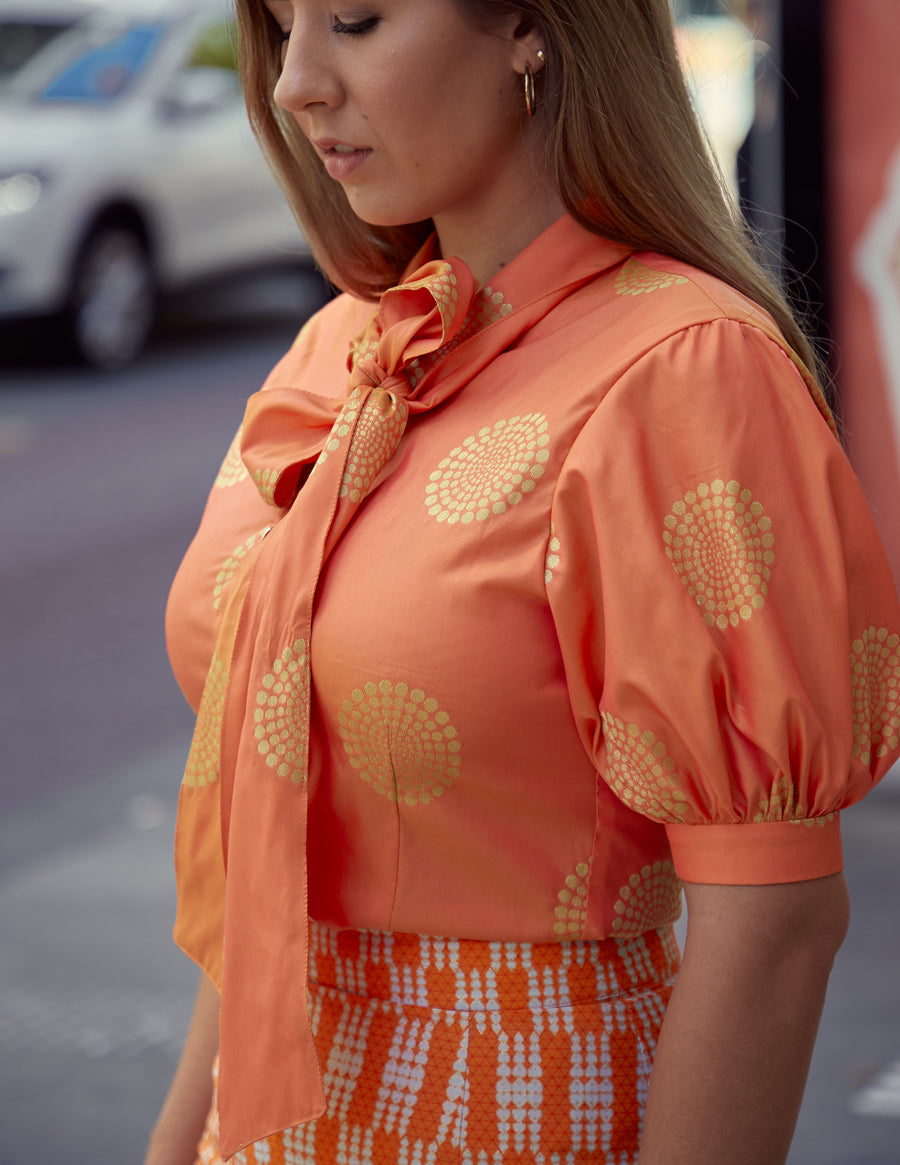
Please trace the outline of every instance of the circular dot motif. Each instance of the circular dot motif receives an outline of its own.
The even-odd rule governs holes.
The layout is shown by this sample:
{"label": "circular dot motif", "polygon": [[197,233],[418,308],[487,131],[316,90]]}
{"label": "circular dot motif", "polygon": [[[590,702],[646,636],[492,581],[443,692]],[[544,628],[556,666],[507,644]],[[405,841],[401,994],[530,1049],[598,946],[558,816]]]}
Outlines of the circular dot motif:
{"label": "circular dot motif", "polygon": [[574,872],[566,877],[564,889],[560,890],[557,896],[559,904],[555,909],[556,922],[552,928],[555,934],[576,938],[583,938],[587,914],[589,864],[584,862],[577,865]]}
{"label": "circular dot motif", "polygon": [[288,778],[297,785],[306,779],[306,763],[309,705],[309,684],[308,663],[305,641],[299,638],[292,646],[285,649],[264,678],[257,694],[254,713],[255,733],[258,751],[269,767],[274,769],[278,776]]}
{"label": "circular dot motif", "polygon": [[810,817],[805,815],[802,817],[792,820],[791,824],[801,825],[808,829],[823,828],[836,817],[836,812],[830,812],[826,814]]}
{"label": "circular dot motif", "polygon": [[280,474],[276,468],[258,468],[253,471],[252,478],[261,498],[269,505],[275,505],[275,490]]}
{"label": "circular dot motif", "polygon": [[650,865],[644,866],[639,873],[633,874],[626,885],[621,887],[618,899],[614,906],[616,916],[613,920],[613,931],[617,937],[638,936],[651,929],[670,924],[681,915],[681,883],[670,861],[658,861]]}
{"label": "circular dot motif", "polygon": [[701,610],[704,623],[722,630],[748,620],[763,607],[774,560],[774,535],[761,503],[754,500],[750,491],[735,481],[716,480],[711,483],[701,483],[672,506],[672,512],[666,517],[663,535],[666,553],[686,589]]}
{"label": "circular dot motif", "polygon": [[340,735],[351,765],[374,790],[394,802],[409,805],[425,805],[442,796],[455,784],[460,774],[461,748],[457,732],[447,712],[421,690],[409,688],[407,684],[382,680],[354,690],[343,702],[338,718]]}
{"label": "circular dot motif", "polygon": [[231,443],[213,485],[218,488],[228,488],[239,483],[249,476],[247,469],[241,457],[240,448],[242,433],[242,428],[240,426]]}
{"label": "circular dot motif", "polygon": [[447,353],[478,332],[508,315],[513,311],[513,305],[506,301],[502,293],[494,290],[489,286],[485,286],[474,296],[467,317],[454,337],[435,351],[412,360],[406,368],[406,374],[411,386],[416,389],[432,367],[442,359]]}
{"label": "circular dot motif", "polygon": [[795,788],[789,777],[783,776],[774,781],[767,797],[761,799],[753,819],[755,823],[774,822],[786,822],[794,824],[801,824],[807,828],[824,828],[835,816],[834,812],[810,817],[806,806],[797,802]]}
{"label": "circular dot motif", "polygon": [[851,646],[851,663],[853,730],[854,737],[853,755],[867,765],[874,758],[883,758],[900,743],[900,636],[884,628],[869,627]]}
{"label": "circular dot motif", "polygon": [[381,469],[393,454],[404,431],[408,414],[408,406],[405,401],[376,389],[368,398],[356,426],[348,454],[339,494],[356,503],[365,497]]}
{"label": "circular dot motif", "polygon": [[451,324],[456,313],[458,297],[457,280],[449,264],[446,264],[438,275],[427,280],[426,285],[433,296],[441,316],[443,325],[445,329]]}
{"label": "circular dot motif", "polygon": [[316,465],[324,463],[328,457],[339,449],[344,439],[351,433],[354,424],[362,406],[362,390],[356,387],[347,399],[333,425],[328,438],[317,460]]}
{"label": "circular dot motif", "polygon": [[401,284],[398,290],[408,290],[427,289],[432,296],[440,313],[444,330],[452,323],[456,313],[458,300],[457,279],[449,263],[444,263],[437,272],[420,279]]}
{"label": "circular dot motif", "polygon": [[550,538],[548,543],[545,561],[545,571],[544,576],[545,584],[549,584],[552,581],[554,572],[559,565],[561,544],[559,539],[556,535],[553,523],[550,524]]}
{"label": "circular dot motif", "polygon": [[354,368],[363,359],[373,357],[378,348],[378,338],[370,334],[370,325],[367,325],[365,332],[351,342],[349,360],[350,369]]}
{"label": "circular dot motif", "polygon": [[492,427],[485,427],[453,449],[430,476],[424,499],[429,513],[440,522],[467,524],[500,515],[519,503],[534,490],[544,474],[550,443],[547,420],[541,413],[535,413],[499,421]]}
{"label": "circular dot motif", "polygon": [[215,610],[219,609],[224,592],[226,588],[248,554],[265,536],[270,531],[271,527],[267,526],[249,537],[248,539],[233,550],[223,563],[222,567],[217,574],[213,594],[213,603]]}
{"label": "circular dot motif", "polygon": [[486,285],[474,299],[472,309],[472,330],[477,331],[503,318],[511,313],[513,309],[512,304],[505,300],[504,294]]}
{"label": "circular dot motif", "polygon": [[783,776],[774,781],[767,797],[762,798],[752,821],[757,823],[783,821],[788,821],[804,815],[795,804],[795,791],[793,783],[788,777]]}
{"label": "circular dot motif", "polygon": [[680,784],[673,761],[662,742],[658,741],[652,732],[642,729],[635,723],[627,723],[603,711],[601,717],[606,747],[606,780],[620,799],[636,811],[660,821],[684,823],[689,801]]}
{"label": "circular dot motif", "polygon": [[225,665],[214,655],[206,680],[199,708],[194,732],[182,784],[192,788],[197,787],[202,788],[215,783],[220,775],[220,744],[227,676]]}
{"label": "circular dot motif", "polygon": [[617,294],[633,296],[650,293],[688,282],[686,277],[652,268],[632,258],[625,262],[615,284]]}

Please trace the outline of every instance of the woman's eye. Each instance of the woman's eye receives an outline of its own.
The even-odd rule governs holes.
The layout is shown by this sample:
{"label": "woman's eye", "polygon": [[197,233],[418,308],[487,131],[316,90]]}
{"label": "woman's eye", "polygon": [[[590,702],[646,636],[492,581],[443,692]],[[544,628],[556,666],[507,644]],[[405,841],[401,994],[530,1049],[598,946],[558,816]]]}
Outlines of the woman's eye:
{"label": "woman's eye", "polygon": [[370,31],[377,25],[379,17],[371,17],[359,21],[351,22],[345,22],[337,18],[332,26],[332,30],[337,33],[351,35],[360,35]]}

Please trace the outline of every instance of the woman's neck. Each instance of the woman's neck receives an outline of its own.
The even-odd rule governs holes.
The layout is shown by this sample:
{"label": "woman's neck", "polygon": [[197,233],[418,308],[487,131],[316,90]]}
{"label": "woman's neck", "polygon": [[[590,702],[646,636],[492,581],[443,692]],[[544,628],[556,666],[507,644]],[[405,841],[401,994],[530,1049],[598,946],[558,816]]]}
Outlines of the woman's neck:
{"label": "woman's neck", "polygon": [[481,203],[477,215],[468,220],[465,215],[456,215],[450,223],[438,215],[434,220],[442,256],[460,258],[469,268],[479,286],[486,284],[546,229],[566,213],[556,191],[546,187],[534,188],[506,193],[494,200],[488,209]]}

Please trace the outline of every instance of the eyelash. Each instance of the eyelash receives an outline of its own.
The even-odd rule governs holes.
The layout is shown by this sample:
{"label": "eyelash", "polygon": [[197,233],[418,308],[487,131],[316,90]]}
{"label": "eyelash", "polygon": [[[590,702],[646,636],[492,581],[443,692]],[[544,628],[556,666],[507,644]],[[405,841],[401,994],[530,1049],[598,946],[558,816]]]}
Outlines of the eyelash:
{"label": "eyelash", "polygon": [[336,19],[332,30],[337,33],[349,35],[362,35],[374,29],[378,22],[378,17],[372,17],[353,23],[346,23]]}
{"label": "eyelash", "polygon": [[[346,23],[336,19],[331,31],[342,35],[359,36],[373,30],[379,21],[379,17],[373,17],[352,23]],[[282,31],[280,41],[282,45],[286,45],[289,40],[291,34],[289,29],[288,31]]]}

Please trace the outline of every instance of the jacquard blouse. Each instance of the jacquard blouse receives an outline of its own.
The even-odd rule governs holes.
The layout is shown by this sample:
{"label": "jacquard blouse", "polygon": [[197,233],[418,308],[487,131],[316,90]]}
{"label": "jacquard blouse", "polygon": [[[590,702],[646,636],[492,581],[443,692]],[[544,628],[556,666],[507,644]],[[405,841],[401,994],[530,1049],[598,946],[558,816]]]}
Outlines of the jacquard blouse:
{"label": "jacquard blouse", "polygon": [[[464,304],[451,341],[406,362],[397,376],[440,386],[444,359],[467,370],[452,394],[410,417],[395,450],[371,482],[351,457],[343,486],[361,497],[315,580],[309,642],[272,657],[266,683],[245,696],[253,769],[233,775],[265,797],[266,783],[290,785],[304,733],[308,914],[334,926],[521,941],[630,936],[670,923],[679,913],[681,879],[717,883],[773,883],[825,876],[841,869],[838,811],[862,797],[896,758],[900,744],[900,614],[895,587],[867,507],[820,395],[765,313],[728,286],[675,260],[604,241],[564,217]],[[173,669],[192,708],[210,685],[220,619],[237,577],[261,603],[278,575],[276,531],[343,441],[335,411],[346,401],[350,371],[375,350],[363,336],[375,308],[345,294],[314,316],[256,396],[215,481],[200,527],[172,587],[166,628]],[[237,825],[227,806],[211,815],[216,829],[186,834],[179,858],[180,882],[195,853],[219,862],[223,875],[201,883],[209,904],[207,932],[182,922],[178,941],[221,983],[221,930],[229,950],[227,911],[217,902],[232,871],[221,858]],[[196,801],[223,795],[205,738],[196,740],[181,796]],[[223,726],[209,713],[197,730],[211,739]],[[305,681],[308,724],[295,711]],[[512,337],[495,352],[490,344],[504,326]]]}

